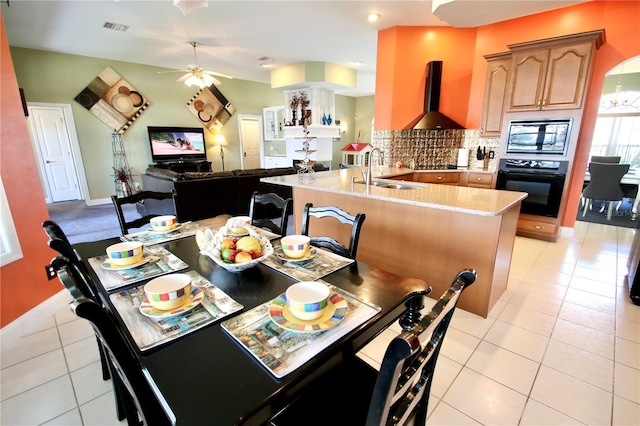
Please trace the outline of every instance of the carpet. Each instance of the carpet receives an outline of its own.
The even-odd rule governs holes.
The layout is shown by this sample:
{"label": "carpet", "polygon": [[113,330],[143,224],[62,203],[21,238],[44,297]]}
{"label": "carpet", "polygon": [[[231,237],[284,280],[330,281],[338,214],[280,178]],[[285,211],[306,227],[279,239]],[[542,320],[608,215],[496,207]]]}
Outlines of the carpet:
{"label": "carpet", "polygon": [[588,210],[585,217],[582,216],[583,212],[583,208],[578,209],[576,220],[580,221],[630,228],[638,228],[639,219],[632,220],[632,213],[633,199],[625,198],[618,211],[614,210],[616,205],[614,202],[614,209],[611,220],[607,220],[607,213],[608,203],[607,201],[605,210],[601,213],[599,211],[602,201],[598,200],[593,200],[593,206],[591,210]]}
{"label": "carpet", "polygon": [[[94,241],[108,238],[119,237],[121,232],[114,206],[110,203],[96,206],[87,206],[84,201],[70,201],[48,204],[47,206],[51,220],[55,222],[60,226],[67,236],[71,244]],[[124,205],[123,211],[127,220],[134,218],[141,217],[137,212],[134,205]]]}

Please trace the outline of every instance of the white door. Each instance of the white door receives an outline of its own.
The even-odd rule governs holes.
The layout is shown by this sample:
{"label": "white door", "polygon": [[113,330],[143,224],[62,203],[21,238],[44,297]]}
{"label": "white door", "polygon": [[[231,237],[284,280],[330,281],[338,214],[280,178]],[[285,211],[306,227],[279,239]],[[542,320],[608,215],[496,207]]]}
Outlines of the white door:
{"label": "white door", "polygon": [[72,152],[70,137],[67,128],[67,124],[62,109],[53,107],[30,107],[29,110],[35,142],[39,151],[40,166],[46,186],[45,192],[49,194],[50,201],[55,202],[81,199],[81,195]]}
{"label": "white door", "polygon": [[260,116],[241,115],[239,118],[239,127],[241,158],[241,165],[243,169],[261,168],[262,131],[262,117]]}

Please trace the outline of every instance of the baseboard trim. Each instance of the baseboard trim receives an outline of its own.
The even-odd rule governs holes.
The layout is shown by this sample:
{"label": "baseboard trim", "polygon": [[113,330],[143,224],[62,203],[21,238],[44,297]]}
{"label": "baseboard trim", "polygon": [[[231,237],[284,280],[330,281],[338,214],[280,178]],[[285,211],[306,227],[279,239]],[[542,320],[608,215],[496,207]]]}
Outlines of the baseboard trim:
{"label": "baseboard trim", "polygon": [[113,201],[109,198],[103,198],[101,199],[92,199],[86,200],[87,207],[88,206],[94,206],[98,205],[111,204],[112,202]]}
{"label": "baseboard trim", "polygon": [[16,342],[25,335],[32,334],[35,329],[40,326],[41,322],[45,320],[53,315],[70,303],[71,297],[66,289],[63,289],[57,293],[8,324],[0,330],[0,340],[3,346],[7,346]]}

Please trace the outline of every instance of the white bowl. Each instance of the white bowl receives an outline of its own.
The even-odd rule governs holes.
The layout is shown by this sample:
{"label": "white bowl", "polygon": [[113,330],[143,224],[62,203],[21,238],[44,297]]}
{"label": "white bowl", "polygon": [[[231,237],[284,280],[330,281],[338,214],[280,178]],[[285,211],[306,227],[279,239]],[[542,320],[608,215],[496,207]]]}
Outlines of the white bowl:
{"label": "white bowl", "polygon": [[300,259],[304,257],[309,252],[310,244],[310,239],[308,236],[300,235],[290,235],[283,237],[280,241],[283,252],[286,257],[293,259]]}
{"label": "white bowl", "polygon": [[221,259],[220,248],[222,241],[228,236],[229,228],[227,224],[224,227],[220,228],[209,245],[200,251],[201,253],[210,257],[213,261],[226,270],[233,272],[240,272],[255,266],[264,259],[273,254],[273,247],[268,239],[263,235],[258,233],[252,228],[248,228],[249,235],[255,238],[260,242],[262,250],[262,256],[247,262],[241,263],[227,263]]}
{"label": "white bowl", "polygon": [[143,257],[144,245],[140,242],[121,242],[107,247],[106,252],[108,257],[111,262],[117,265],[124,266],[134,264],[140,262]]}
{"label": "white bowl", "polygon": [[172,215],[165,215],[161,216],[158,216],[151,219],[150,222],[151,227],[156,231],[164,231],[172,229],[177,226],[177,221],[176,216]]}
{"label": "white bowl", "polygon": [[319,318],[327,307],[330,290],[328,286],[319,282],[311,281],[306,281],[293,284],[287,289],[286,294],[287,304],[291,313],[299,319],[309,321]]}
{"label": "white bowl", "polygon": [[172,310],[184,304],[187,300],[191,292],[191,277],[186,274],[177,273],[162,276],[151,280],[144,286],[145,295],[152,306],[159,310]]}
{"label": "white bowl", "polygon": [[230,228],[237,227],[246,227],[251,225],[251,217],[249,216],[234,216],[227,220],[226,225],[230,227]]}

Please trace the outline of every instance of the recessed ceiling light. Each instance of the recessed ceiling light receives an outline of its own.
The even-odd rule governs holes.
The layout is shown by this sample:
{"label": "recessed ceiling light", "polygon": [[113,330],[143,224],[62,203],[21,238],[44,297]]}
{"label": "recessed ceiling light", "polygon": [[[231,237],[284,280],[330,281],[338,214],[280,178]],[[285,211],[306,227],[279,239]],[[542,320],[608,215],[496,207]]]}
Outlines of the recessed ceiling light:
{"label": "recessed ceiling light", "polygon": [[274,65],[270,63],[261,63],[260,66],[262,68],[270,68]]}
{"label": "recessed ceiling light", "polygon": [[356,66],[360,66],[364,63],[361,61],[352,61],[352,65]]}
{"label": "recessed ceiling light", "polygon": [[376,13],[371,13],[367,15],[367,18],[369,22],[376,22],[381,16],[380,14]]}

